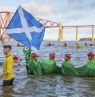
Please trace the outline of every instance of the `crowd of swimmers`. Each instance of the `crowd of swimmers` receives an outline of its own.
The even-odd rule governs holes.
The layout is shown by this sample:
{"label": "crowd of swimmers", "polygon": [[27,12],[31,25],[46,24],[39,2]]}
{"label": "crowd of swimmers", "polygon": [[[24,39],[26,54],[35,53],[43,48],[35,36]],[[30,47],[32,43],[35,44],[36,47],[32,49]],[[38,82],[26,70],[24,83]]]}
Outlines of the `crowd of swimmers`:
{"label": "crowd of swimmers", "polygon": [[[84,65],[84,66],[77,68],[75,68],[73,64],[71,62],[71,54],[67,53],[65,55],[64,60],[61,67],[58,67],[58,66],[55,60],[56,56],[55,53],[50,53],[49,58],[50,59],[44,60],[39,60],[39,55],[37,53],[30,51],[32,50],[26,49],[24,47],[23,51],[25,55],[26,63],[27,74],[31,74],[37,76],[47,75],[58,74],[65,76],[70,76],[85,77],[85,76],[88,77],[95,77],[95,56],[93,52],[89,52],[87,56],[88,56],[88,60],[87,64]],[[11,52],[12,48],[11,45],[5,45],[2,40],[3,47],[3,51],[5,56],[6,56],[4,61],[2,65],[2,69],[3,71],[4,72],[0,73],[0,77],[3,78],[3,86],[8,86],[13,85],[14,77],[15,79],[14,74],[14,68],[13,70],[14,65],[14,61],[20,61],[20,58],[16,55],[13,56]],[[66,44],[65,45],[66,47]]]}
{"label": "crowd of swimmers", "polygon": [[[89,52],[87,56],[88,56],[88,60],[87,64],[84,65],[84,66],[77,68],[75,68],[73,64],[71,62],[71,54],[67,53],[68,54],[65,54],[64,60],[61,67],[57,67],[59,66],[57,65],[55,60],[56,56],[55,53],[50,53],[49,58],[50,59],[44,60],[39,60],[39,55],[33,51],[31,55],[31,50],[27,49],[24,49],[23,51],[25,55],[26,63],[27,74],[29,74],[37,76],[47,75],[58,74],[65,76],[70,76],[85,77],[85,76],[88,77],[95,77],[95,56],[93,52]],[[12,47],[9,45],[4,45],[3,47],[4,55],[6,55],[6,57],[4,61],[2,66],[3,72],[0,76],[1,77],[3,78],[3,86],[9,86],[13,85],[14,77],[14,71],[13,67],[14,63],[14,57],[15,57],[15,60],[19,59],[16,57],[18,56],[14,56],[11,53]]]}
{"label": "crowd of swimmers", "polygon": [[[92,47],[94,45],[92,43],[88,44],[85,42],[83,46],[82,46],[78,43],[75,44],[75,48],[79,48],[88,47],[88,46]],[[65,42],[63,45],[64,49],[66,47],[68,47],[67,43]]]}
{"label": "crowd of swimmers", "polygon": [[88,60],[87,64],[84,65],[84,66],[77,68],[75,68],[73,64],[71,62],[71,54],[67,53],[66,55],[65,53],[64,62],[62,63],[62,67],[58,67],[57,63],[56,65],[55,57],[55,53],[50,53],[49,58],[48,60],[39,60],[37,53],[32,53],[32,54],[31,56],[31,51],[27,50],[24,50],[24,52],[26,60],[26,65],[28,74],[38,75],[51,74],[60,74],[66,76],[95,76],[95,59],[94,55],[95,56],[93,52],[89,52],[87,56],[88,56]]}
{"label": "crowd of swimmers", "polygon": [[[88,44],[85,42],[83,46],[82,46],[78,43],[75,44],[75,48],[81,48],[88,47],[88,46],[92,47],[94,45],[92,43]],[[50,42],[46,45],[46,46],[50,47],[56,45]],[[61,47],[65,48],[69,47],[67,43],[65,42]]]}

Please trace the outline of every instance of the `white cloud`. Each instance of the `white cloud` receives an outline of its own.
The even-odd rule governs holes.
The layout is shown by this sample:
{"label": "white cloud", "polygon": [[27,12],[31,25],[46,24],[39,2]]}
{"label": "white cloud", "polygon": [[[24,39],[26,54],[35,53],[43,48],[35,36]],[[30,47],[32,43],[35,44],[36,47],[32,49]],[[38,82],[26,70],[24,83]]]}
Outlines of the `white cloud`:
{"label": "white cloud", "polygon": [[41,5],[35,1],[36,2],[31,2],[27,4],[24,4],[23,7],[28,10],[36,16],[40,16],[38,15],[42,16],[45,15],[46,16],[52,13],[52,6],[49,4],[41,4]]}
{"label": "white cloud", "polygon": [[7,7],[3,6],[5,7],[1,6],[0,8],[0,12],[3,11],[7,11],[14,12],[15,8],[13,7],[9,7],[5,6]]}
{"label": "white cloud", "polygon": [[[44,19],[42,18],[44,18],[48,20],[54,21],[60,23],[58,22],[62,22],[65,25],[74,25],[91,24],[95,24],[95,18],[94,20],[95,14],[95,0],[41,0],[43,1],[37,0],[31,0],[33,1],[29,1],[31,2],[23,5],[22,3],[22,5],[27,11],[31,12],[34,16],[35,17]],[[55,30],[49,29],[51,30],[46,30],[45,40],[46,39],[52,39],[57,40],[58,36],[58,30],[53,29]],[[72,32],[71,29],[67,31],[65,31],[65,39],[69,40],[70,39],[75,39],[74,36],[76,34],[71,34]],[[10,7],[0,7],[0,10],[6,10],[13,11],[17,9],[16,6],[14,8]],[[85,37],[85,34],[80,33],[80,37]],[[79,31],[82,32],[86,32],[83,30]],[[75,29],[73,32],[75,33]],[[71,35],[71,36],[69,36],[69,34]],[[89,35],[91,34],[86,34]],[[71,33],[68,33],[70,32],[71,32]],[[88,31],[89,33],[89,30]]]}

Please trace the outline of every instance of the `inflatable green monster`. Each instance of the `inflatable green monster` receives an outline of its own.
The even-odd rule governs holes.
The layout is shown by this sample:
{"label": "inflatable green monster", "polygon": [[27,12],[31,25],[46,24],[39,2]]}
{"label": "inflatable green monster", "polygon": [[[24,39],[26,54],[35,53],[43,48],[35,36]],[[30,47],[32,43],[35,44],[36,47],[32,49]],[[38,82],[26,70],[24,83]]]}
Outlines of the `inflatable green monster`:
{"label": "inflatable green monster", "polygon": [[42,70],[43,74],[56,74],[57,72],[57,66],[55,60],[55,53],[50,53],[49,58],[48,60],[42,62],[41,65]]}
{"label": "inflatable green monster", "polygon": [[27,73],[29,74],[38,75],[36,76],[42,75],[42,70],[41,69],[40,62],[36,59],[37,60],[33,59],[33,57],[30,50],[28,49],[26,50],[25,48],[23,51],[25,56],[26,62]]}
{"label": "inflatable green monster", "polygon": [[24,48],[23,52],[24,50],[25,60],[26,58],[26,63],[27,73],[30,74],[36,75],[49,74],[55,74],[57,69],[56,63],[54,59],[55,59],[55,54],[54,53],[50,53],[50,55],[49,60],[43,61],[42,62],[37,59],[35,60],[36,57],[39,57],[34,53],[33,52],[31,56],[31,51],[27,49],[26,51]]}
{"label": "inflatable green monster", "polygon": [[79,75],[79,76],[84,77],[95,77],[95,66],[94,53],[90,52],[88,54],[88,60],[87,64],[82,67],[78,68],[77,68]]}
{"label": "inflatable green monster", "polygon": [[55,60],[55,54],[53,53],[51,53],[48,60],[44,61],[43,62],[39,61],[37,57],[38,57],[34,52],[34,54],[32,53],[31,55],[31,51],[28,49],[26,50],[25,48],[23,51],[25,55],[26,62],[26,66],[28,74],[31,74],[39,76],[39,75],[46,74],[57,74],[58,71],[62,71],[59,73],[62,74],[64,76],[72,76],[87,77],[95,77],[95,64],[94,53],[90,52],[89,51],[88,58],[89,59],[86,65],[78,68],[75,68],[73,64],[70,62],[71,56],[70,54],[65,54],[65,60],[62,64],[62,68],[60,70],[57,66]]}
{"label": "inflatable green monster", "polygon": [[61,71],[63,76],[78,76],[78,73],[76,69],[70,61],[71,57],[71,55],[69,54],[65,54],[65,60],[62,64],[62,71]]}
{"label": "inflatable green monster", "polygon": [[53,60],[49,60],[51,59],[44,61],[41,63],[41,66],[43,74],[51,74],[56,73],[56,62]]}
{"label": "inflatable green monster", "polygon": [[70,61],[64,61],[62,64],[62,74],[65,76],[78,76],[78,73],[76,69]]}

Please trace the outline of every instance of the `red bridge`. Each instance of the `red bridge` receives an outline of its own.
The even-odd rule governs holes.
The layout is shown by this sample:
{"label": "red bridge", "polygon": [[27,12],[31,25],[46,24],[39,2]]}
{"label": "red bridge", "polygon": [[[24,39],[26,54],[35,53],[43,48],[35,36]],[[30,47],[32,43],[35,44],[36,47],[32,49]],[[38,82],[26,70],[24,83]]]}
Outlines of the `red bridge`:
{"label": "red bridge", "polygon": [[[94,41],[94,29],[95,25],[82,25],[68,26],[63,26],[63,25],[53,21],[51,21],[44,19],[36,18],[37,20],[45,26],[45,28],[50,28],[59,27],[59,35],[58,39],[59,41],[63,41],[64,39],[64,33],[63,32],[64,28],[71,28],[69,29],[74,28],[76,29],[76,40],[78,40],[78,29],[81,28],[87,28],[91,27],[92,29],[92,41]],[[3,11],[1,12],[0,13],[0,36],[2,36],[3,35],[3,38],[6,39],[11,39],[6,35],[4,33],[4,36],[3,33],[11,19],[14,13],[7,11]]]}

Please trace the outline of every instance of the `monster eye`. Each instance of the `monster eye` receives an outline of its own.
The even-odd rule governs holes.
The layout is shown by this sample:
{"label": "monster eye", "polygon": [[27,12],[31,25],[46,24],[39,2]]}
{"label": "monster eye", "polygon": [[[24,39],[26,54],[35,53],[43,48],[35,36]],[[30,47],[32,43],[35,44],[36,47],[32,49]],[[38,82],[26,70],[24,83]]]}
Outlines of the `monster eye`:
{"label": "monster eye", "polygon": [[26,50],[30,50],[29,49],[25,47],[24,49]]}

